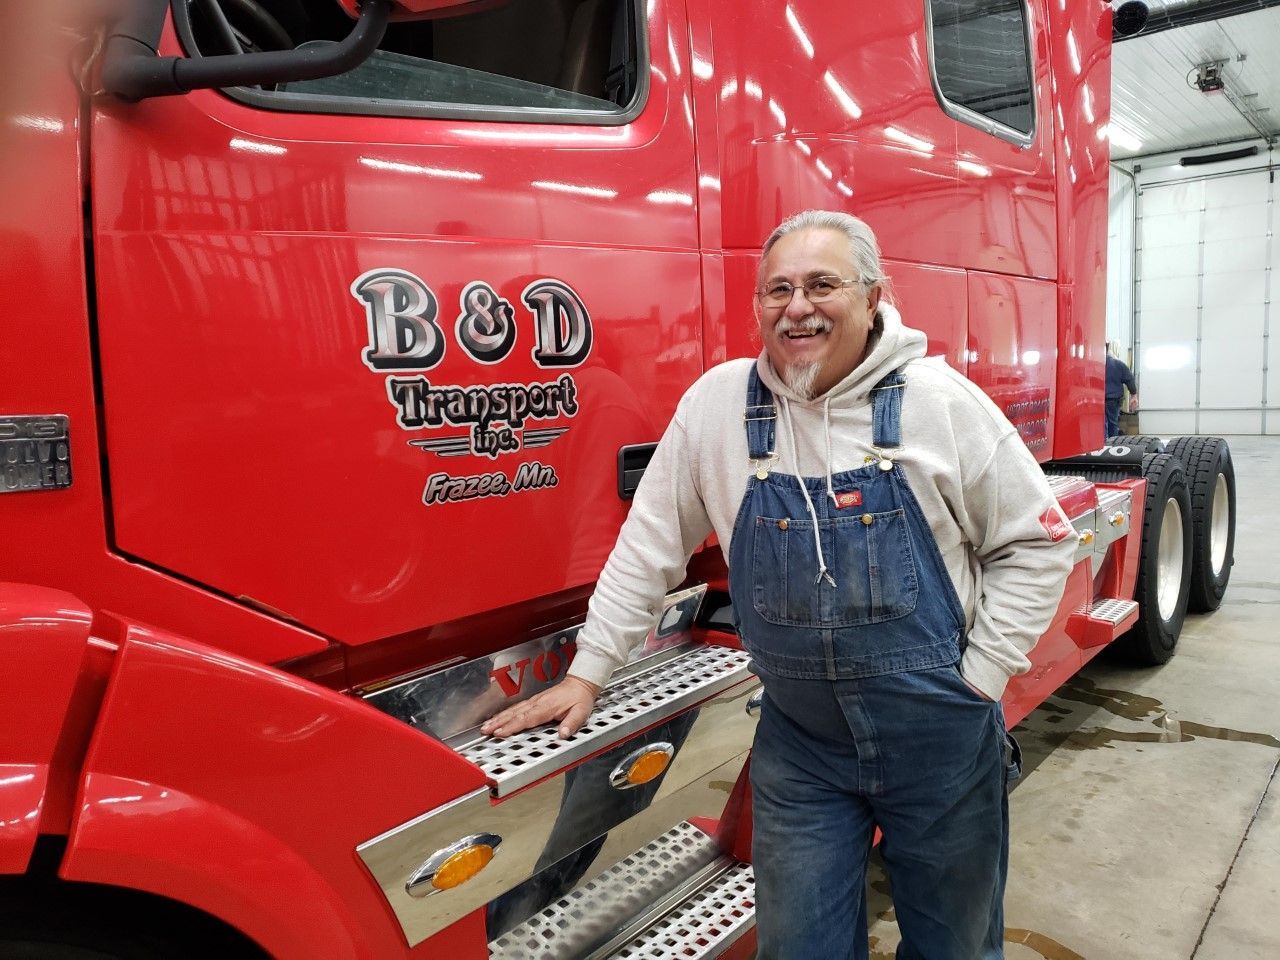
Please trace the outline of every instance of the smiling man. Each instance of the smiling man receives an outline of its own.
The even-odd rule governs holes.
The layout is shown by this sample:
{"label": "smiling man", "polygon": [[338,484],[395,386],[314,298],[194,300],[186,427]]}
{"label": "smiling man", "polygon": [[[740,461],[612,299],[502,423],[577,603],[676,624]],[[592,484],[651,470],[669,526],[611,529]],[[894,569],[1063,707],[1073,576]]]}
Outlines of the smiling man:
{"label": "smiling man", "polygon": [[681,582],[690,554],[714,531],[726,557],[737,629],[766,691],[751,762],[758,939],[760,960],[824,960],[867,956],[865,881],[868,852],[877,826],[903,940],[899,958],[969,960],[1002,957],[1002,906],[1007,860],[1006,778],[1017,775],[999,701],[1009,678],[1029,668],[1027,653],[1053,617],[1076,547],[1044,475],[1006,418],[974,384],[926,354],[925,334],[907,327],[887,301],[877,242],[867,224],[842,212],[808,211],[784,221],[765,242],[754,303],[764,352],[755,360],[734,360],[708,371],[685,395],[647,470],[614,551],[601,574],[567,681],[488,720],[484,731],[500,736],[552,721],[568,737],[584,722],[600,689],[651,628],[663,595]]}

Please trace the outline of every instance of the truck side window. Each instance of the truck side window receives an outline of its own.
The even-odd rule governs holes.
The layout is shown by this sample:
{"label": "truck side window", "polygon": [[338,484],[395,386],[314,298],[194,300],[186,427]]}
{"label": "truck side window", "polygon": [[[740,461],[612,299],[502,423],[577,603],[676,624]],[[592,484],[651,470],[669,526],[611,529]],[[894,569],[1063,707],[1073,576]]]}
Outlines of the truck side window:
{"label": "truck side window", "polygon": [[945,111],[953,117],[1014,143],[1028,144],[1034,129],[1034,101],[1026,0],[927,0],[931,59],[935,91]]}
{"label": "truck side window", "polygon": [[[638,115],[644,93],[640,63],[644,30],[638,30],[637,0],[510,0],[479,12],[390,24],[379,49],[355,69],[334,77],[281,84],[273,88],[237,88],[224,91],[230,96],[265,108],[294,111],[554,122],[619,123]],[[175,23],[188,51],[208,55],[310,47],[337,43],[351,30],[351,22],[333,0],[175,0]]]}

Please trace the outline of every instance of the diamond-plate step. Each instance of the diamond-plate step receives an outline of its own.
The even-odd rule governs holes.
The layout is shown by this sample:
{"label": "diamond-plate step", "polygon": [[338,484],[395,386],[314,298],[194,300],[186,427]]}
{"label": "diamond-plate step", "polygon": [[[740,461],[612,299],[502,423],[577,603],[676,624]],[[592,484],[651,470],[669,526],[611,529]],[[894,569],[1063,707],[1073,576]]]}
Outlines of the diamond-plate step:
{"label": "diamond-plate step", "polygon": [[1089,614],[1090,619],[1103,620],[1116,625],[1120,624],[1132,613],[1137,611],[1138,605],[1137,601],[1117,599],[1108,599],[1095,602],[1091,608]]}
{"label": "diamond-plate step", "polygon": [[1094,602],[1087,613],[1078,613],[1071,616],[1067,624],[1067,632],[1083,650],[1108,644],[1135,623],[1139,613],[1139,604],[1133,600],[1117,599],[1105,599]]}
{"label": "diamond-plate step", "polygon": [[699,646],[685,654],[610,686],[601,694],[587,722],[571,738],[561,739],[554,725],[535,728],[504,739],[486,737],[464,745],[457,745],[458,752],[484,770],[494,795],[500,798],[621,740],[635,732],[658,723],[752,676],[748,671],[749,655],[742,651],[718,646]]}
{"label": "diamond-plate step", "polygon": [[612,955],[610,947],[629,940],[706,883],[737,863],[722,855],[714,839],[687,822],[683,822],[489,944],[490,960],[567,960]]}

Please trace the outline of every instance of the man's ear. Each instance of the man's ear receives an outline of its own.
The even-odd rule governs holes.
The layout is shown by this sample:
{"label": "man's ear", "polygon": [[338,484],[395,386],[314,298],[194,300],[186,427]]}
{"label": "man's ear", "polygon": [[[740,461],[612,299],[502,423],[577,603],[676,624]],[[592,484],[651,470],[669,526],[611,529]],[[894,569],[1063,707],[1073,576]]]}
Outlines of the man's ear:
{"label": "man's ear", "polygon": [[870,290],[867,296],[870,312],[874,316],[880,304],[882,290],[878,284]]}

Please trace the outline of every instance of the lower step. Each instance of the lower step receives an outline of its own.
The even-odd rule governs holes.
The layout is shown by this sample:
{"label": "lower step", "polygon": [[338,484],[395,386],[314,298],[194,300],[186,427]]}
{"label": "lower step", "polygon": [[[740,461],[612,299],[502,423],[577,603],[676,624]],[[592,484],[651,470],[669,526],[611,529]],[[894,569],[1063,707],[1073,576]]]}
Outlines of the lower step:
{"label": "lower step", "polygon": [[1107,645],[1133,625],[1139,615],[1139,606],[1135,601],[1120,599],[1102,599],[1094,602],[1087,614],[1075,614],[1068,621],[1067,630],[1079,647],[1086,649]]}
{"label": "lower step", "polygon": [[753,869],[749,864],[734,862],[731,866],[675,909],[611,955],[622,960],[680,960],[718,957],[735,944],[755,923],[755,887]]}
{"label": "lower step", "polygon": [[611,957],[639,960],[698,960],[720,956],[754,926],[754,878],[751,866],[721,854],[714,840],[689,823],[682,823],[489,944],[491,960],[600,960]]}
{"label": "lower step", "polygon": [[1110,599],[1095,602],[1092,606],[1089,615],[1091,619],[1102,620],[1118,625],[1125,621],[1129,616],[1137,610],[1138,604],[1133,600]]}

